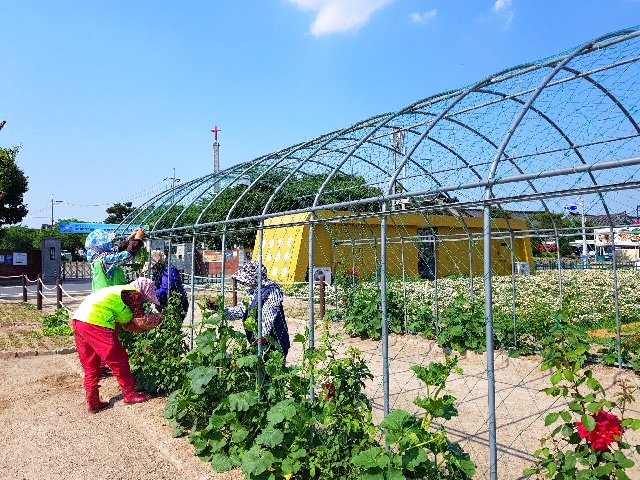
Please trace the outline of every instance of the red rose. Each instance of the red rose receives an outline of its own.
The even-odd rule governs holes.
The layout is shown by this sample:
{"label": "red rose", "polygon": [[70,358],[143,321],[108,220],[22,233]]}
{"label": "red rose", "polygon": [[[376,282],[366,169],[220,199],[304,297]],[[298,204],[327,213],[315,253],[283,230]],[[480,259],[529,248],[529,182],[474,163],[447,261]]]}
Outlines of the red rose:
{"label": "red rose", "polygon": [[152,348],[150,345],[146,345],[144,348],[146,349],[144,350],[148,350]]}
{"label": "red rose", "polygon": [[232,369],[236,369],[237,368],[237,364],[235,360],[234,360],[232,364]]}
{"label": "red rose", "polygon": [[325,398],[327,400],[332,399],[330,398],[335,397],[336,393],[335,385],[334,384],[329,382],[325,384],[325,388],[327,391]]}
{"label": "red rose", "polygon": [[342,301],[345,305],[347,303],[347,299],[348,298],[344,297],[343,296]]}
{"label": "red rose", "polygon": [[592,449],[600,451],[606,451],[611,443],[618,442],[622,435],[621,421],[614,415],[601,410],[597,415],[592,415],[596,422],[595,428],[591,431],[588,431],[581,422],[577,422],[577,430],[580,437],[586,439],[589,443]]}

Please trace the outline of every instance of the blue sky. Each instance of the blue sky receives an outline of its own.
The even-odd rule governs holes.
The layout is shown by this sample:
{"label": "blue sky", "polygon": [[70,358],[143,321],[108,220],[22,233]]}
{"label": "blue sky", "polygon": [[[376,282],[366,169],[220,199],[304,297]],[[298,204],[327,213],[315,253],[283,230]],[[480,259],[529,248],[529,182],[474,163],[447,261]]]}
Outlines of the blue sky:
{"label": "blue sky", "polygon": [[315,137],[378,114],[396,110],[433,94],[465,86],[502,69],[554,55],[604,34],[640,24],[640,0],[255,0],[170,2],[162,0],[103,2],[87,1],[3,0],[0,4],[0,60],[0,120],[8,121],[0,133],[0,147],[22,146],[17,161],[29,179],[29,190],[24,197],[30,211],[22,224],[33,228],[49,222],[54,198],[54,220],[74,218],[84,221],[103,221],[106,208],[116,202],[132,201],[135,207],[172,183],[163,179],[174,176],[185,182],[212,172],[212,127],[218,125],[222,169]]}

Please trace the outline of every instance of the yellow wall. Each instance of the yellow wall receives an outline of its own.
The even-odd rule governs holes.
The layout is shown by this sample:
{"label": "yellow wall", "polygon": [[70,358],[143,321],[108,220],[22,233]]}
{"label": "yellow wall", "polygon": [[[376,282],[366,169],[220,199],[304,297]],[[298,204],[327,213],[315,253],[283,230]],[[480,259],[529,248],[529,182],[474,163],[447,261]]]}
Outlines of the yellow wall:
{"label": "yellow wall", "polygon": [[[436,232],[437,276],[468,275],[470,267],[468,234],[472,234],[471,251],[471,262],[474,275],[481,275],[483,271],[483,244],[482,237],[483,219],[478,217],[465,217],[392,213],[387,216],[387,275],[402,275],[403,257],[407,276],[418,276],[418,250],[416,241],[419,228],[428,228]],[[330,267],[334,278],[336,271],[343,272],[354,266],[365,279],[374,274],[380,262],[380,221],[378,217],[364,218],[355,216],[351,218],[336,220],[330,211],[316,212],[316,217],[323,220],[314,226],[314,267]],[[305,281],[308,267],[309,221],[310,214],[296,214],[267,219],[263,233],[262,252],[263,263],[268,269],[270,278],[282,282],[296,282]],[[492,239],[492,260],[494,274],[501,275],[511,274],[511,242],[508,232],[508,224],[517,238],[518,230],[526,229],[526,221],[495,219],[492,231],[494,236],[504,233],[505,238]],[[534,267],[529,239],[514,238],[513,244],[514,260],[527,262]],[[254,249],[254,255],[258,256],[259,234]],[[346,216],[348,212],[339,212],[339,216]]]}

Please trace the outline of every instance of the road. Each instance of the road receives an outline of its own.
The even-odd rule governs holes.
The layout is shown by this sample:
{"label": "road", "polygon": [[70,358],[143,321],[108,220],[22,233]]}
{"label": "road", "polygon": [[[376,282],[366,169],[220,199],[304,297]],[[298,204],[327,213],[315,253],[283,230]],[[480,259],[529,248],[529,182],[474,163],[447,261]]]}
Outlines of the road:
{"label": "road", "polygon": [[[68,300],[82,298],[91,293],[91,279],[71,279],[62,282],[62,288],[63,304]],[[0,286],[0,300],[17,301],[21,301],[23,297],[23,288],[20,284],[13,286]],[[56,302],[56,285],[45,283],[42,287],[42,293],[45,302]],[[37,289],[38,287],[36,282],[31,282],[27,289],[27,301],[37,299]]]}

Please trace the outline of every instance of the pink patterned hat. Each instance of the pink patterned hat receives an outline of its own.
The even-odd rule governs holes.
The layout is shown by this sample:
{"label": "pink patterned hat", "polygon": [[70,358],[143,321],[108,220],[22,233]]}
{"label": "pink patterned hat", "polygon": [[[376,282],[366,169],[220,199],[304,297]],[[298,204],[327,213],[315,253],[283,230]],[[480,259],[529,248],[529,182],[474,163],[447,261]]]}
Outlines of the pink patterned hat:
{"label": "pink patterned hat", "polygon": [[150,279],[145,277],[139,277],[131,283],[140,293],[143,298],[155,304],[156,305],[160,305],[155,292],[155,286],[154,282]]}

